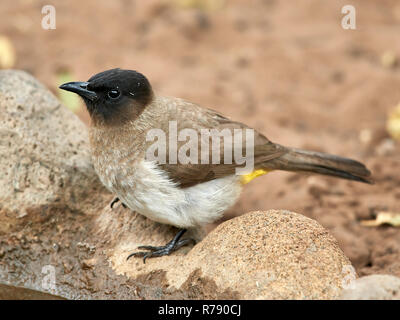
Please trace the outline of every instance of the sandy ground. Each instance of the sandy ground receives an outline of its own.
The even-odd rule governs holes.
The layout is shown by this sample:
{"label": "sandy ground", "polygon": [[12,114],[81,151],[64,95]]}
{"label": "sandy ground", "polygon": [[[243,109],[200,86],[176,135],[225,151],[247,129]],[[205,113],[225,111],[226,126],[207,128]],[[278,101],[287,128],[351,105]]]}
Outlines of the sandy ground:
{"label": "sandy ground", "polygon": [[[222,1],[220,6],[192,6],[188,8],[176,3],[201,3],[201,1],[110,1],[102,0],[76,1],[3,0],[1,5],[0,34],[9,38],[16,48],[17,60],[15,68],[27,70],[57,93],[57,72],[68,70],[75,80],[85,80],[97,72],[114,67],[136,69],[148,77],[157,93],[185,98],[221,112],[258,129],[276,143],[338,154],[364,161],[373,172],[376,184],[372,186],[322,177],[275,172],[249,183],[238,204],[228,213],[229,217],[252,210],[289,209],[315,219],[332,232],[360,274],[387,273],[400,276],[400,230],[390,227],[367,228],[360,225],[361,220],[374,218],[379,210],[400,211],[400,146],[389,139],[385,129],[387,114],[400,100],[400,66],[388,68],[382,64],[382,57],[389,52],[400,57],[400,4],[397,0],[351,0],[357,11],[357,30],[344,30],[341,26],[341,9],[348,1],[303,0],[294,2],[273,0],[255,1]],[[57,9],[57,30],[42,30],[41,25],[41,7],[52,3]],[[79,113],[84,122],[89,119],[83,108]]]}

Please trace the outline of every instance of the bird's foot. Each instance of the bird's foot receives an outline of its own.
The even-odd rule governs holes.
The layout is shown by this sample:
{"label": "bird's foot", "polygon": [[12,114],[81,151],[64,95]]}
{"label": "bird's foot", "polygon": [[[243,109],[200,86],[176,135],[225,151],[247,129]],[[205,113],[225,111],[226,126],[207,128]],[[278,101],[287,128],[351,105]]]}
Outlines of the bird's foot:
{"label": "bird's foot", "polygon": [[[117,197],[116,196],[110,204],[111,209],[113,209],[114,204],[115,204],[121,200]],[[124,208],[128,208],[127,207],[123,202],[122,205]]]}
{"label": "bird's foot", "polygon": [[148,251],[143,251],[135,252],[131,254],[127,257],[127,260],[133,257],[143,257],[143,262],[145,263],[147,258],[160,257],[165,255],[169,255],[169,254],[190,243],[195,243],[194,239],[180,239],[181,237],[186,231],[185,229],[181,229],[177,234],[170,242],[163,246],[139,246],[138,249],[145,250]]}

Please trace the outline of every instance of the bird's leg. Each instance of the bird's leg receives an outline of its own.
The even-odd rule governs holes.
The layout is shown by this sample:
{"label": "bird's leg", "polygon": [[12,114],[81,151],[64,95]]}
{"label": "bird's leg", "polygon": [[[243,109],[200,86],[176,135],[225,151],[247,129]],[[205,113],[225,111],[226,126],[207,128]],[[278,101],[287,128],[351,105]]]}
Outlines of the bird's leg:
{"label": "bird's leg", "polygon": [[[110,204],[111,209],[113,208],[114,204],[120,201],[121,200],[117,197],[116,196]],[[127,207],[123,202],[122,205],[124,208],[128,208]]]}
{"label": "bird's leg", "polygon": [[143,257],[144,264],[147,258],[158,257],[168,255],[173,252],[177,250],[183,246],[190,243],[195,243],[194,239],[180,239],[187,230],[185,229],[181,229],[170,242],[163,246],[139,246],[138,249],[149,250],[147,251],[134,252],[127,257],[127,260],[133,256],[138,257]]}

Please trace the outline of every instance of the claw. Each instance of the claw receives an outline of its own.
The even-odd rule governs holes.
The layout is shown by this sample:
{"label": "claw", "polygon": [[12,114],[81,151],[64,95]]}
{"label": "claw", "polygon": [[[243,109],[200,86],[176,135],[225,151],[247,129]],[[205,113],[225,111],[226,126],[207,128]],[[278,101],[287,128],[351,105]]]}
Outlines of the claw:
{"label": "claw", "polygon": [[[117,197],[116,196],[110,204],[111,209],[113,209],[114,204],[115,204],[121,200]],[[122,205],[124,208],[128,208],[127,207],[123,202]]]}
{"label": "claw", "polygon": [[111,209],[113,209],[114,204],[120,201],[118,197],[115,197],[110,204]]}
{"label": "claw", "polygon": [[187,230],[183,229],[178,232],[178,233],[173,239],[164,246],[139,246],[138,249],[147,250],[149,251],[141,251],[135,252],[129,255],[127,258],[128,261],[132,257],[143,257],[143,263],[145,263],[147,258],[158,257],[165,256],[163,255],[168,255],[173,252],[177,250],[183,246],[189,243],[194,243],[193,239],[180,239],[181,237]]}

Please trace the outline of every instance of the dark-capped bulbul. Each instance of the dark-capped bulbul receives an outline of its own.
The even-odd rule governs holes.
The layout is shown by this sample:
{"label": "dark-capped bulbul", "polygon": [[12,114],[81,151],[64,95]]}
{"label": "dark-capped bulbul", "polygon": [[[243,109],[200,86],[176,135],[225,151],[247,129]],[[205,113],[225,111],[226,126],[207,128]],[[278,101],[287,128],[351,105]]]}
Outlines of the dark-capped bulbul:
{"label": "dark-capped bulbul", "polygon": [[[91,118],[89,133],[92,158],[96,172],[102,182],[116,197],[112,204],[119,200],[132,210],[160,223],[172,225],[180,229],[176,236],[165,246],[142,246],[138,248],[143,251],[133,253],[127,257],[138,256],[146,258],[167,255],[190,242],[190,239],[180,239],[187,228],[194,228],[218,220],[228,208],[235,204],[241,192],[243,185],[255,177],[273,170],[315,173],[368,183],[372,183],[369,170],[361,163],[354,160],[319,152],[307,151],[283,146],[272,142],[263,135],[254,130],[253,149],[254,171],[243,176],[235,173],[239,164],[233,161],[224,161],[224,152],[220,152],[220,161],[185,163],[172,161],[167,150],[165,163],[148,160],[145,151],[154,143],[146,138],[150,129],[160,129],[169,137],[170,123],[175,122],[178,130],[191,129],[199,131],[206,129],[230,130],[249,129],[245,124],[231,120],[217,112],[179,98],[159,96],[155,94],[147,78],[139,72],[129,70],[113,69],[96,74],[86,82],[71,82],[60,85],[61,89],[74,92],[83,98]],[[185,142],[179,141],[180,146]]]}

